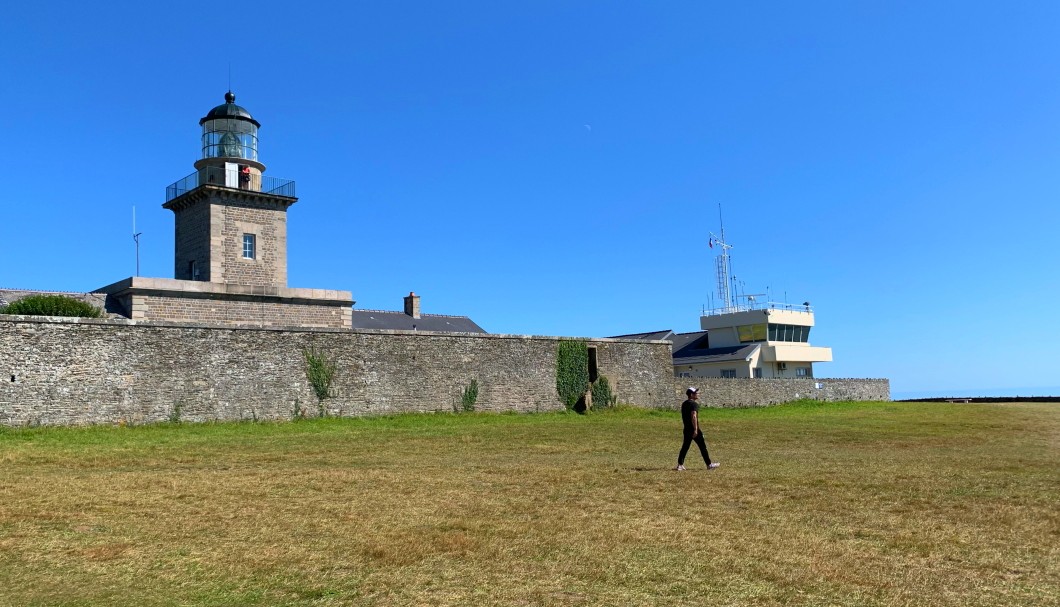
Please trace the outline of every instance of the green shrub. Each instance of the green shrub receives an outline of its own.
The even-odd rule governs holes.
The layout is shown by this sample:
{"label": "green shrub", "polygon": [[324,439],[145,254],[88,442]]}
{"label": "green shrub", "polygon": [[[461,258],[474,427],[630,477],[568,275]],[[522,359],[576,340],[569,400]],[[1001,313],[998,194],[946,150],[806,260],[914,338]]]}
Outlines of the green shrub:
{"label": "green shrub", "polygon": [[613,393],[609,381],[606,377],[601,375],[595,383],[593,383],[591,391],[592,395],[592,402],[594,409],[613,407],[617,401],[617,397]]}
{"label": "green shrub", "polygon": [[308,380],[318,400],[319,413],[322,418],[325,412],[323,401],[330,396],[330,389],[336,370],[336,363],[324,354],[313,349],[303,349],[303,357],[305,361],[305,369]]}
{"label": "green shrub", "polygon": [[478,383],[476,379],[472,379],[469,384],[464,390],[462,396],[462,407],[464,412],[473,412],[475,408],[475,404],[477,400],[478,392]]}
{"label": "green shrub", "polygon": [[98,318],[102,317],[102,310],[85,302],[64,295],[31,295],[0,308],[0,314],[43,316],[77,317]]}
{"label": "green shrub", "polygon": [[587,342],[580,340],[560,340],[558,347],[557,355],[556,386],[560,399],[569,410],[573,409],[589,388],[588,355]]}
{"label": "green shrub", "polygon": [[183,403],[178,401],[179,402],[175,403],[169,414],[169,422],[175,424],[181,423],[181,419],[183,406]]}

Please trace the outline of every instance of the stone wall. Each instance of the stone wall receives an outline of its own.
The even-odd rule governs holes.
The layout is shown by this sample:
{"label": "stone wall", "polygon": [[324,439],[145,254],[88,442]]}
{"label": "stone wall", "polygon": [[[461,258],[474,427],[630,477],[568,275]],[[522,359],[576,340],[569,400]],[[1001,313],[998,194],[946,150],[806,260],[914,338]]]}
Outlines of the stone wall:
{"label": "stone wall", "polygon": [[[281,205],[262,203],[257,200],[233,200],[223,197],[223,203],[211,205],[211,239],[219,239],[220,243],[214,246],[214,255],[220,254],[221,260],[210,259],[212,265],[221,264],[220,281],[242,284],[287,286],[286,235],[286,209]],[[256,238],[256,250],[254,259],[243,258],[243,234],[253,234]],[[218,224],[219,230],[213,227]]]}
{"label": "stone wall", "polygon": [[99,289],[107,295],[107,311],[119,313],[133,321],[159,321],[189,323],[206,323],[249,326],[339,328],[349,328],[352,323],[352,298],[349,291],[257,286],[170,279],[132,277]]}
{"label": "stone wall", "polygon": [[[202,203],[188,206],[175,213],[174,266],[174,278],[182,280],[195,280],[208,281],[215,275],[211,258],[210,205],[203,201]],[[198,272],[198,276],[192,275],[192,262]]]}
{"label": "stone wall", "polygon": [[[177,415],[182,421],[290,419],[296,407],[316,416],[318,404],[305,375],[304,349],[316,350],[338,364],[331,398],[324,400],[328,414],[344,416],[404,412],[450,411],[460,406],[461,393],[473,378],[480,384],[476,410],[531,412],[563,409],[555,389],[556,352],[559,338],[499,335],[323,329],[245,328],[137,321],[0,316],[0,425],[68,425],[160,422]],[[620,401],[642,407],[672,407],[673,382],[669,343],[601,339],[588,342],[597,348],[599,372],[608,377]]]}
{"label": "stone wall", "polygon": [[[297,199],[249,191],[203,185],[162,205],[175,213],[175,278],[189,280],[193,279],[190,269],[193,260],[200,271],[199,279],[210,282],[283,287],[287,285],[286,228],[287,210]],[[253,234],[256,238],[254,259],[243,258],[243,234]]]}
{"label": "stone wall", "polygon": [[889,379],[839,379],[821,378],[803,379],[679,378],[675,381],[674,394],[674,407],[685,401],[685,390],[692,384],[699,389],[701,405],[712,407],[756,407],[773,405],[803,399],[818,400],[831,402],[842,401],[890,401]]}
{"label": "stone wall", "polygon": [[291,326],[339,328],[350,325],[351,309],[347,306],[342,307],[304,304],[287,304],[267,301],[260,298],[240,300],[236,298],[223,299],[196,299],[185,297],[146,296],[139,299],[146,317],[179,322],[200,322],[222,324],[261,326]]}

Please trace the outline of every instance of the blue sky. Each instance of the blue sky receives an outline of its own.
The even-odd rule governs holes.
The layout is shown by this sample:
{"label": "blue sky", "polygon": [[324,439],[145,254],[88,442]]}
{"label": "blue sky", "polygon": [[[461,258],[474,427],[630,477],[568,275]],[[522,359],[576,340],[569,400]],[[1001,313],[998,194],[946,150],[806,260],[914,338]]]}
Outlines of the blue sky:
{"label": "blue sky", "polygon": [[426,313],[469,315],[491,333],[601,336],[660,329],[692,332],[715,287],[707,231],[717,231],[721,204],[737,277],[750,293],[769,289],[776,300],[811,301],[818,316],[811,343],[832,347],[835,361],[817,366],[819,376],[891,378],[894,397],[934,393],[1060,393],[1052,326],[1040,319],[1060,298],[1060,279],[1053,250],[1060,221],[1060,3],[920,2],[418,2],[219,5],[212,3],[23,3],[6,9],[0,24],[1,241],[7,262],[0,271],[0,288],[88,291],[134,274],[131,216],[135,204],[141,239],[141,275],[173,276],[173,214],[161,208],[165,186],[191,173],[200,152],[198,120],[231,88],[262,125],[259,149],[269,175],[297,180],[299,200],[289,213],[289,286],[351,290],[359,308],[398,309],[410,289],[421,295]]}

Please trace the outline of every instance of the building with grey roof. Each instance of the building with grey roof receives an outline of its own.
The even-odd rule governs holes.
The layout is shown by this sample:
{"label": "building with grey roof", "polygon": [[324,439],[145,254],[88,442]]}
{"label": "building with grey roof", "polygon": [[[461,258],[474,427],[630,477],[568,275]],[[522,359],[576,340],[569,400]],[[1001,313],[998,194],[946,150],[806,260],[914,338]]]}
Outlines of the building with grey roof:
{"label": "building with grey roof", "polygon": [[[796,333],[792,324],[750,323],[742,316],[730,315],[735,321],[719,320],[712,329],[686,333],[675,333],[669,330],[613,336],[617,338],[645,341],[652,340],[666,340],[672,343],[672,357],[675,377],[694,378],[813,378],[813,361],[831,360],[830,348],[811,347],[804,341],[808,333],[808,326],[812,325],[812,312],[800,311],[802,315],[810,315]],[[783,317],[783,321],[792,322],[790,314]]]}
{"label": "building with grey roof", "polygon": [[420,297],[411,291],[404,299],[404,311],[352,310],[352,329],[366,329],[420,331],[456,333],[487,333],[481,327],[467,316],[457,316],[430,314],[422,314],[420,310]]}

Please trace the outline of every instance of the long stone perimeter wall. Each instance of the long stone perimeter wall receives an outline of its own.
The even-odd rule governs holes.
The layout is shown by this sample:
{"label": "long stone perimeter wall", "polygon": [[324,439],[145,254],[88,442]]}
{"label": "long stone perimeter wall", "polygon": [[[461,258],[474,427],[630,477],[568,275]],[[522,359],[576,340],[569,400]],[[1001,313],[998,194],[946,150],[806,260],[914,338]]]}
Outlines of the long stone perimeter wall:
{"label": "long stone perimeter wall", "polygon": [[[459,407],[463,390],[474,378],[480,386],[475,410],[532,412],[563,409],[555,388],[556,351],[560,338],[498,335],[323,329],[244,328],[141,321],[0,316],[0,424],[11,426],[38,425],[136,424],[159,422],[178,416],[181,421],[290,419],[297,407],[310,416],[318,415],[317,400],[306,378],[303,351],[310,348],[329,357],[338,364],[331,397],[324,401],[327,414],[345,416],[407,412],[451,411]],[[590,338],[589,347],[596,347],[599,373],[608,377],[620,402],[646,407],[673,407],[673,381],[670,343]]]}
{"label": "long stone perimeter wall", "polygon": [[711,378],[680,378],[675,381],[675,397],[677,404],[686,399],[685,392],[691,384],[699,389],[701,405],[711,407],[754,407],[767,406],[804,399],[832,402],[843,401],[890,401],[889,379],[851,379],[827,378],[781,379]]}

